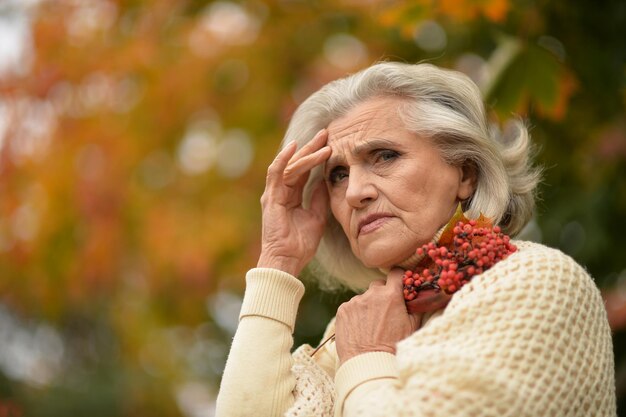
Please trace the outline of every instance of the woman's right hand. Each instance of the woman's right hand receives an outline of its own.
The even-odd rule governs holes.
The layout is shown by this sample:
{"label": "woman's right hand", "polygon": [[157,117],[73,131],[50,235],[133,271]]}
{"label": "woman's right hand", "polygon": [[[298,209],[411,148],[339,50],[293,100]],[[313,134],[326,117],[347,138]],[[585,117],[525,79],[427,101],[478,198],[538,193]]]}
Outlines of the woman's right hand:
{"label": "woman's right hand", "polygon": [[309,177],[311,169],[325,162],[331,154],[330,148],[326,146],[327,132],[324,128],[309,142],[296,152],[296,145],[293,141],[280,151],[268,169],[265,190],[261,198],[262,214],[262,248],[257,267],[275,268],[297,276],[308,262],[313,258],[323,233],[326,222],[328,206],[328,194],[323,180],[314,187],[309,208],[303,208],[303,189]]}

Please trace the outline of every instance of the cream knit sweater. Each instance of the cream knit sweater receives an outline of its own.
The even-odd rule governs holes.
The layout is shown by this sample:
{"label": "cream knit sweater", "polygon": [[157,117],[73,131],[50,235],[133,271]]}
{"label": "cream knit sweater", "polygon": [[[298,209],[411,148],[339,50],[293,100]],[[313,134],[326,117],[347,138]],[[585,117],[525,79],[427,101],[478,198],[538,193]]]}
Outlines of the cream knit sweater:
{"label": "cream knit sweater", "polygon": [[[598,290],[589,275],[569,257],[556,250],[528,242],[515,242],[519,250],[472,281],[455,294],[445,310],[433,314],[420,329],[398,344],[396,356],[381,352],[365,353],[348,360],[340,368],[333,343],[327,343],[311,358],[312,348],[306,344],[290,354],[297,308],[304,291],[303,284],[290,275],[273,269],[253,269],[247,275],[247,286],[238,327],[224,373],[217,403],[217,417],[252,416],[375,416],[474,417],[501,416],[530,417],[612,417],[616,415],[612,342],[603,303]],[[326,335],[335,332],[332,321]]]}

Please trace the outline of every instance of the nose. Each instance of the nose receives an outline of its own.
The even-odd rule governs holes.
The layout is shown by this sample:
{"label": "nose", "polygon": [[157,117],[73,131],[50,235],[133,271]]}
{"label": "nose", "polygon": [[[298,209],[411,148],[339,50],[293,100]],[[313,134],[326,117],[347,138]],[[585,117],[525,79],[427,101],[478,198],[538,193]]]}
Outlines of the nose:
{"label": "nose", "polygon": [[348,185],[345,196],[347,203],[354,208],[360,208],[364,207],[378,198],[378,190],[374,183],[370,173],[368,173],[358,167],[353,167],[350,171],[348,178]]}

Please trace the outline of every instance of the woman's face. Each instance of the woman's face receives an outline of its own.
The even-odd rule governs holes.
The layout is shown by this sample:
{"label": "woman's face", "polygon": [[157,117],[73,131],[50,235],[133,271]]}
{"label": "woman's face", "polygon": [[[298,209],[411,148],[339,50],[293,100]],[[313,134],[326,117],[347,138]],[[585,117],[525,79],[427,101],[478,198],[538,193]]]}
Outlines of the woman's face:
{"label": "woman's face", "polygon": [[430,241],[438,230],[447,223],[454,213],[459,200],[468,198],[473,191],[473,178],[464,177],[463,168],[449,165],[443,161],[437,148],[426,138],[418,137],[406,129],[397,112],[401,99],[389,97],[381,97],[368,100],[358,105],[345,115],[329,124],[328,129],[329,134],[327,143],[333,151],[323,170],[330,196],[330,206],[332,213],[343,229],[356,256],[368,267],[391,268],[411,256],[419,246]]}

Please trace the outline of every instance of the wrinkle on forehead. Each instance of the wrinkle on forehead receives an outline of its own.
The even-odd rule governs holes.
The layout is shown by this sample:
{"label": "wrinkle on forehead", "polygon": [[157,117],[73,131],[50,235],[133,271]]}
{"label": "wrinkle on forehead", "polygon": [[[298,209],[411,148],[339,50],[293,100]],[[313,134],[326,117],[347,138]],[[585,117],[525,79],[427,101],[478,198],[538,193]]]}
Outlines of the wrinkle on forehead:
{"label": "wrinkle on forehead", "polygon": [[343,116],[331,122],[328,126],[328,135],[327,145],[332,149],[331,156],[323,165],[323,169],[326,173],[328,168],[343,163],[348,155],[357,156],[355,152],[361,147],[371,143],[395,142],[398,132],[407,129],[399,114],[400,106],[406,100],[398,97],[376,97],[360,103]]}
{"label": "wrinkle on forehead", "polygon": [[384,133],[390,130],[396,130],[399,128],[405,128],[399,114],[399,106],[404,99],[389,97],[377,97],[361,103],[352,109],[343,116],[331,122],[328,126],[329,137],[327,143],[332,147],[333,142],[336,142],[346,137],[351,137],[354,139],[366,139],[367,135]]}

